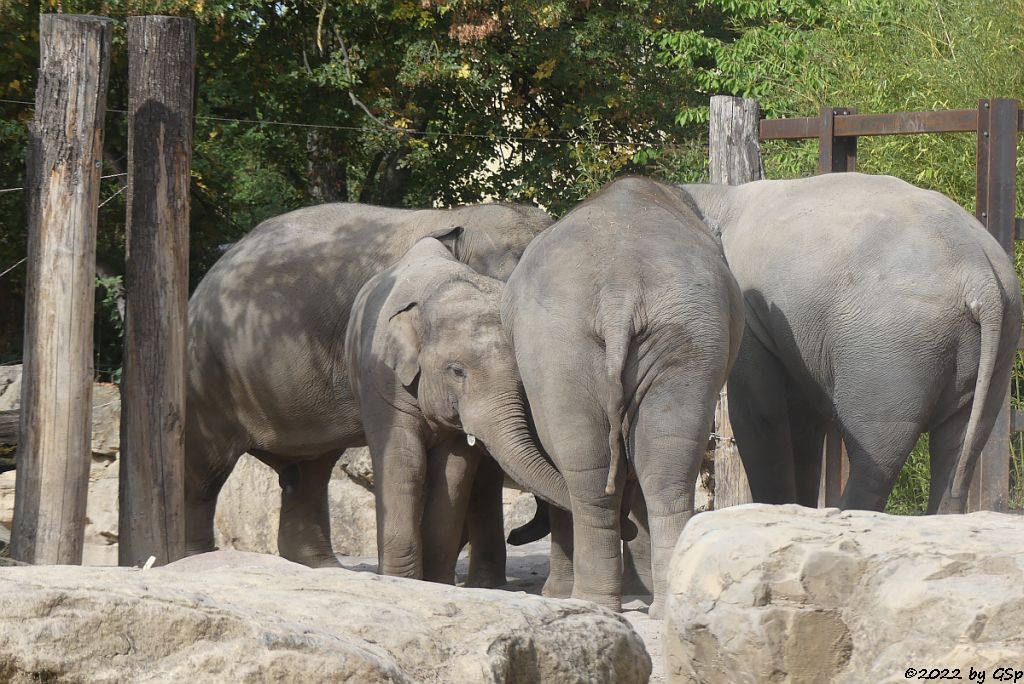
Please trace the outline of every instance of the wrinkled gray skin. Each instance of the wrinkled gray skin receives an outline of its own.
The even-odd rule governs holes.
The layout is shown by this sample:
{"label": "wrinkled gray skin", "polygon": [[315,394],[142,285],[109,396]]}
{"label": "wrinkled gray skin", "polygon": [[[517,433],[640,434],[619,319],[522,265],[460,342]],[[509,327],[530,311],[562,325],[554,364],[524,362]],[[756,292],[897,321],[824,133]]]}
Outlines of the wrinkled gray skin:
{"label": "wrinkled gray skin", "polygon": [[[415,245],[402,259],[370,280],[361,290],[353,306],[344,348],[354,396],[359,404],[375,475],[380,569],[386,574],[452,582],[472,480],[479,461],[479,451],[467,443],[480,440],[516,481],[533,483],[542,497],[568,507],[568,493],[563,479],[539,452],[530,434],[521,386],[512,349],[499,317],[500,281],[480,275],[454,259],[439,241],[426,238]],[[436,561],[423,563],[425,547]]]}
{"label": "wrinkled gray skin", "polygon": [[741,186],[683,186],[696,202],[709,224],[721,230],[726,257],[744,293],[747,326],[740,353],[729,380],[730,416],[755,502],[817,504],[823,436],[833,423],[845,441],[850,461],[849,479],[841,499],[841,508],[882,510],[904,462],[922,432],[929,431],[932,475],[928,511],[963,511],[972,470],[994,422],[1007,387],[1021,326],[1020,288],[1010,260],[981,224],[950,199],[891,177],[843,173],[796,180],[754,182]]}
{"label": "wrinkled gray skin", "polygon": [[571,519],[551,508],[552,560],[546,595],[586,598],[616,610],[621,607],[620,499],[628,474],[635,474],[647,505],[655,582],[652,615],[659,616],[664,602],[667,564],[676,539],[692,513],[696,479],[712,425],[716,400],[739,346],[743,326],[742,299],[717,241],[675,188],[637,177],[612,182],[531,242],[506,287],[502,302],[502,321],[509,329],[539,438],[567,481],[572,505]]}
{"label": "wrinkled gray skin", "polygon": [[186,431],[186,545],[189,555],[214,549],[213,520],[217,495],[242,452],[252,453],[279,472],[283,490],[278,549],[284,557],[313,567],[337,564],[330,543],[327,492],[328,476],[343,449],[366,444],[358,405],[352,393],[343,349],[352,304],[361,287],[381,270],[396,261],[423,237],[436,237],[459,259],[481,274],[507,279],[527,243],[551,222],[544,212],[532,208],[492,204],[445,210],[401,210],[354,204],[329,204],[302,209],[265,221],[239,242],[216,263],[197,288],[189,303],[189,365]]}

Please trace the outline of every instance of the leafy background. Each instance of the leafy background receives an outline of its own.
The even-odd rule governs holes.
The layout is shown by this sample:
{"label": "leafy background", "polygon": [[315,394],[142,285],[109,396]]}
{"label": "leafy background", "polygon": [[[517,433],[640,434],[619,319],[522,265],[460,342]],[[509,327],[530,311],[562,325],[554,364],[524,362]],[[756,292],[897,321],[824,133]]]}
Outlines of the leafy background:
{"label": "leafy background", "polygon": [[[641,173],[674,181],[696,181],[706,178],[708,97],[718,93],[758,98],[765,117],[814,116],[821,106],[848,106],[865,113],[975,107],[981,97],[1024,97],[1024,5],[1018,0],[331,0],[52,0],[45,2],[0,1],[0,190],[24,185],[24,153],[38,62],[39,12],[101,14],[116,20],[104,154],[104,174],[125,171],[127,80],[125,17],[142,13],[193,16],[197,25],[197,98],[192,186],[191,277],[194,286],[216,258],[219,246],[237,239],[261,220],[305,204],[349,200],[397,206],[443,206],[488,198],[539,203],[557,216],[618,174]],[[970,134],[862,138],[857,163],[866,172],[888,173],[947,194],[974,211],[974,140]],[[98,377],[116,380],[120,363],[120,275],[123,271],[124,213],[123,176],[104,181],[99,226],[96,347]],[[0,363],[21,359],[23,265],[0,278]],[[24,257],[26,238],[23,192],[0,192],[0,273]],[[766,142],[765,166],[768,177],[799,177],[815,172],[816,145],[812,142]],[[927,451],[924,439],[906,467],[889,506],[893,512],[921,512],[927,495]],[[1024,505],[1024,447],[1015,436],[1013,475],[1015,508]],[[1018,214],[1024,206],[1023,183],[1018,189]],[[1015,385],[1024,373],[1018,362]]]}

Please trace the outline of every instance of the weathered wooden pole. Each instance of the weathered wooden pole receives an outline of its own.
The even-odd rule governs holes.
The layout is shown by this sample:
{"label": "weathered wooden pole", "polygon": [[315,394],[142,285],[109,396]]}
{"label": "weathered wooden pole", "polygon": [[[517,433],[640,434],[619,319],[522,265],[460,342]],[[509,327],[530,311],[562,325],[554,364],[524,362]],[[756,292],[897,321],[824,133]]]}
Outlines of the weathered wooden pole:
{"label": "weathered wooden pole", "polygon": [[[713,96],[710,105],[709,146],[709,179],[711,183],[736,185],[760,179],[764,176],[759,144],[759,130],[760,112],[758,103],[754,100],[725,96]],[[726,385],[721,390],[716,414],[715,481],[714,508],[718,509],[752,501],[749,484],[736,447],[728,414],[728,391]]]}
{"label": "weathered wooden pole", "polygon": [[[977,152],[976,216],[1003,247],[1009,258],[1013,261],[1016,232],[1015,210],[1016,206],[1016,168],[1018,145],[1018,124],[1020,116],[1020,104],[1017,100],[1003,99],[986,99],[979,102],[978,115]],[[975,467],[966,504],[967,511],[988,510],[1004,512],[1008,510],[1010,477],[1009,464],[1011,456],[1010,443],[1011,422],[1010,389],[1008,385],[1001,401],[1001,408],[986,444]]]}
{"label": "weathered wooden pole", "polygon": [[161,565],[184,556],[184,433],[186,382],[189,204],[195,50],[193,21],[184,18],[149,16],[128,18],[129,74],[128,217],[126,279],[127,303],[123,367],[119,513],[119,565],[142,565],[152,554]]}
{"label": "weathered wooden pole", "polygon": [[29,232],[22,398],[11,553],[14,559],[36,564],[81,564],[90,459],[96,230],[112,28],[112,20],[94,17],[44,14],[40,16],[40,70],[28,154]]}

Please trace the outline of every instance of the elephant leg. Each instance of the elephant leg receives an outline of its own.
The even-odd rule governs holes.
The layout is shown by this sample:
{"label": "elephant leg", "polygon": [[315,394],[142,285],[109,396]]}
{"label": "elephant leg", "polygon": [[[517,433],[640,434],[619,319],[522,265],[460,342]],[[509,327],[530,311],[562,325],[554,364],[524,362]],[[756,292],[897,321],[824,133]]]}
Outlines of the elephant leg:
{"label": "elephant leg", "polygon": [[185,438],[185,504],[184,508],[185,526],[186,556],[215,550],[214,519],[217,499],[222,488],[244,450],[214,431],[201,429],[202,419],[195,416],[190,411]]}
{"label": "elephant leg", "polygon": [[825,434],[829,424],[828,420],[819,417],[805,407],[791,403],[789,407],[791,437],[793,450],[796,503],[808,507],[817,507],[820,493],[823,451]]}
{"label": "elephant leg", "polygon": [[278,543],[279,553],[286,559],[314,568],[341,567],[332,549],[328,495],[328,487],[332,470],[341,454],[335,452],[305,461],[293,462],[278,471],[282,488]]}
{"label": "elephant leg", "polygon": [[662,617],[667,594],[668,565],[679,536],[693,513],[696,482],[713,421],[714,397],[700,397],[682,381],[651,388],[638,407],[632,437],[635,445],[634,464],[647,507],[653,581],[653,601],[648,614],[657,620]]}
{"label": "elephant leg", "polygon": [[796,486],[786,387],[786,374],[780,362],[749,332],[743,336],[739,353],[728,380],[729,394],[729,414],[741,459],[748,477],[753,501],[759,503],[781,504],[796,502]]}
{"label": "elephant leg", "polygon": [[848,509],[882,511],[906,458],[920,435],[920,427],[915,423],[871,421],[862,421],[848,429],[845,425],[842,430],[850,462],[849,479],[841,497],[840,508]]}
{"label": "elephant leg", "polygon": [[603,467],[574,470],[567,467],[564,471],[569,487],[572,510],[573,548],[573,585],[572,598],[592,601],[615,611],[621,611],[622,554],[620,516],[622,491],[625,480],[625,468],[620,466],[613,494],[605,494],[609,459],[608,440],[606,429],[591,430],[586,436],[576,432],[581,439],[577,446],[581,464],[600,463]]}
{"label": "elephant leg", "polygon": [[630,518],[638,530],[635,539],[623,543],[623,594],[653,597],[653,583],[651,559],[651,541],[648,520],[647,508],[642,493],[639,489],[634,493],[631,507]]}
{"label": "elephant leg", "polygon": [[483,457],[480,462],[471,490],[467,523],[470,546],[469,571],[466,583],[467,587],[495,588],[506,584],[506,553],[502,497],[504,472],[493,458]]}
{"label": "elephant leg", "polygon": [[453,437],[430,450],[427,459],[427,471],[424,510],[421,528],[423,544],[423,580],[454,585],[455,577],[455,568],[459,552],[462,532],[470,497],[470,487],[478,470],[480,455],[479,451],[465,443],[465,439]]}
{"label": "elephant leg", "polygon": [[[381,411],[364,410],[367,440],[370,449],[376,486],[376,507],[378,551],[378,572],[387,575],[423,579],[423,552],[421,527],[424,510],[424,484],[426,479],[427,453],[423,437],[418,429],[419,423],[414,417],[385,410]],[[378,415],[385,426],[378,425]]]}
{"label": "elephant leg", "polygon": [[957,493],[952,492],[953,473],[959,461],[963,446],[972,405],[969,402],[929,432],[930,467],[931,473],[928,508],[928,514],[943,513],[966,513],[966,500]]}
{"label": "elephant leg", "polygon": [[542,595],[551,598],[568,598],[572,596],[574,580],[573,573],[573,529],[572,514],[553,506],[548,506],[548,519],[550,523],[550,533],[551,539],[549,569],[549,574],[542,590]]}

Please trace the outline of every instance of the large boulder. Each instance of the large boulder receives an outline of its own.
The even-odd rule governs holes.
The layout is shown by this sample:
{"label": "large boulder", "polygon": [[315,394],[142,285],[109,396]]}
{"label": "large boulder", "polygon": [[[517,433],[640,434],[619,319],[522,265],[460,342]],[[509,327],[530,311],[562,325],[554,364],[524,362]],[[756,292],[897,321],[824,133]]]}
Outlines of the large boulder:
{"label": "large boulder", "polygon": [[[226,483],[218,500],[215,522],[216,542],[219,548],[277,554],[277,532],[280,508],[280,489],[276,473],[256,458],[247,454],[242,456]],[[373,489],[374,483],[368,448],[347,449],[335,467],[328,487],[332,542],[335,552],[345,556],[373,557],[377,556],[375,503]],[[534,516],[535,506],[533,496],[512,487],[503,489],[506,532],[529,521]]]}
{"label": "large boulder", "polygon": [[0,569],[0,680],[14,682],[59,681],[299,681],[398,682],[614,682],[624,684],[647,682],[652,664],[639,637],[624,618],[587,602],[551,600],[507,592],[464,589],[343,570],[311,570],[277,558],[236,552],[220,552],[189,558],[161,569],[26,567]]}
{"label": "large boulder", "polygon": [[[118,386],[107,383],[93,383],[92,439],[83,558],[84,563],[90,565],[117,565],[118,483],[118,464],[116,459],[119,450],[120,400]],[[22,366],[0,366],[0,411],[20,411]],[[0,474],[0,526],[12,527],[16,470]]]}
{"label": "large boulder", "polygon": [[671,563],[664,637],[669,681],[707,683],[904,681],[909,667],[921,672],[957,668],[965,681],[970,667],[987,669],[1024,663],[1024,581],[1024,517],[984,512],[961,516],[899,517],[879,513],[784,506],[746,505],[694,516],[681,535]]}

